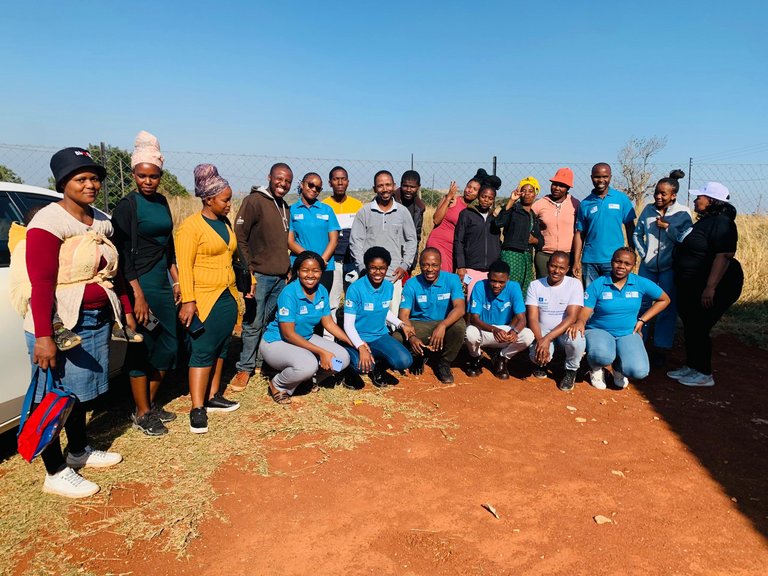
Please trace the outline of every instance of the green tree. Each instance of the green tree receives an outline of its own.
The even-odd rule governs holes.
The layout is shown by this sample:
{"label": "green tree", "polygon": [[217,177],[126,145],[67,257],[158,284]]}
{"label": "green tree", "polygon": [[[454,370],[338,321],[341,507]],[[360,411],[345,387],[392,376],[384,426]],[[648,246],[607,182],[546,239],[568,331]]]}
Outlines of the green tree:
{"label": "green tree", "polygon": [[3,165],[0,165],[0,181],[21,184],[23,183],[22,179],[11,169]]}

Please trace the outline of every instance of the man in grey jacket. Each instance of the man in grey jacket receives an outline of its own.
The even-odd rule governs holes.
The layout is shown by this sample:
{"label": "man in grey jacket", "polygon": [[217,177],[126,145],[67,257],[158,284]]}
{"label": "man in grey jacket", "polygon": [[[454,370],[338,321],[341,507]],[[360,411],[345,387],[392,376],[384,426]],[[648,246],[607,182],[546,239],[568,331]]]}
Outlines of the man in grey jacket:
{"label": "man in grey jacket", "polygon": [[395,183],[392,175],[389,171],[381,170],[374,177],[375,198],[356,213],[350,235],[350,250],[356,269],[360,274],[364,269],[363,256],[367,249],[377,245],[384,248],[392,255],[392,261],[387,272],[387,280],[393,283],[395,288],[390,308],[396,314],[399,307],[402,290],[402,279],[414,260],[418,247],[416,231],[412,217],[405,207],[394,200]]}

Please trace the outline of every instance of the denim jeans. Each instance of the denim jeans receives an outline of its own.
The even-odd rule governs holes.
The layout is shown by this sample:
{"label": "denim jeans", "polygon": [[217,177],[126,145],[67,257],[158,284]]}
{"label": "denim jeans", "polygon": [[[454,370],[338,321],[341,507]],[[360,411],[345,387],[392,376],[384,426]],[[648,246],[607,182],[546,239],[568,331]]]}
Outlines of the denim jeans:
{"label": "denim jeans", "polygon": [[611,273],[611,262],[606,263],[582,263],[582,281],[585,288],[589,286],[594,280],[600,277]]}
{"label": "denim jeans", "polygon": [[[669,349],[673,346],[677,316],[677,299],[673,269],[658,271],[647,269],[642,262],[639,269],[639,275],[652,281],[661,287],[671,300],[670,305],[654,318],[653,343],[658,348]],[[639,317],[652,306],[653,301],[644,297],[640,310]],[[649,329],[647,325],[643,327],[643,339],[647,341]]]}
{"label": "denim jeans", "polygon": [[643,379],[649,374],[649,359],[641,335],[636,332],[625,336],[615,337],[603,329],[587,329],[585,334],[587,349],[587,359],[591,368],[595,369],[610,365],[617,369],[630,379]]}
{"label": "denim jeans", "polygon": [[239,360],[235,366],[238,371],[253,373],[254,369],[261,366],[262,361],[261,356],[257,355],[264,331],[269,322],[274,318],[277,307],[277,299],[286,284],[284,276],[272,276],[255,273],[257,283],[254,298],[246,298],[246,312],[242,322],[242,349]]}
{"label": "denim jeans", "polygon": [[[565,370],[578,370],[587,345],[585,339],[578,333],[576,339],[571,339],[565,332],[550,343],[549,349],[550,359],[553,357],[556,345],[563,349],[566,357],[565,362]],[[536,359],[536,341],[529,346],[529,356],[532,363],[537,364]],[[551,331],[541,328],[542,336],[545,336]]]}
{"label": "denim jeans", "polygon": [[[413,357],[406,347],[390,335],[385,335],[377,339],[369,341],[367,343],[377,364],[388,366],[394,370],[404,370],[411,366]],[[355,349],[346,345],[345,347],[350,357],[350,365],[356,372],[360,373],[359,364],[359,352]]]}

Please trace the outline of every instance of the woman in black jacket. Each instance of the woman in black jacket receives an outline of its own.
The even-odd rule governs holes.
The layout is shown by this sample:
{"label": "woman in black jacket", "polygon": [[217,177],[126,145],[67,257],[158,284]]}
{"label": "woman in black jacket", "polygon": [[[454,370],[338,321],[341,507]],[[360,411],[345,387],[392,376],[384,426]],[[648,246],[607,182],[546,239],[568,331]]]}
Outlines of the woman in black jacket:
{"label": "woman in black jacket", "polygon": [[709,182],[700,190],[692,190],[689,194],[697,196],[693,207],[699,218],[690,230],[683,233],[680,243],[676,245],[673,254],[673,268],[678,301],[678,313],[683,322],[686,354],[686,364],[680,369],[668,372],[668,376],[687,386],[713,386],[710,331],[728,308],[739,299],[745,278],[740,264],[734,257],[737,247],[738,233],[735,221],[736,210],[729,202],[729,190],[718,182]]}
{"label": "woman in black jacket", "polygon": [[531,208],[540,189],[538,181],[534,177],[530,176],[521,180],[517,188],[511,195],[505,207],[495,218],[495,225],[504,230],[504,237],[502,245],[501,259],[510,266],[510,279],[519,283],[524,297],[530,283],[535,277],[533,262],[535,249],[543,247],[543,237],[541,233],[539,223]]}
{"label": "woman in black jacket", "polygon": [[133,427],[150,436],[158,436],[168,433],[165,423],[175,419],[176,415],[154,405],[154,400],[166,372],[175,366],[178,345],[175,302],[179,300],[180,293],[173,238],[173,222],[167,200],[158,190],[162,173],[163,159],[156,137],[142,130],[137,136],[135,149],[131,159],[132,169],[138,192],[132,192],[117,203],[112,216],[122,272],[130,287],[135,316],[144,337],[143,342],[129,346],[126,362],[136,409],[131,416]]}
{"label": "woman in black jacket", "polygon": [[493,211],[496,195],[496,189],[490,185],[484,185],[479,192],[477,205],[468,207],[460,213],[455,230],[453,253],[457,268],[457,273],[467,287],[467,294],[471,294],[472,288],[476,282],[487,278],[490,265],[498,259],[501,251],[500,230],[494,222]]}

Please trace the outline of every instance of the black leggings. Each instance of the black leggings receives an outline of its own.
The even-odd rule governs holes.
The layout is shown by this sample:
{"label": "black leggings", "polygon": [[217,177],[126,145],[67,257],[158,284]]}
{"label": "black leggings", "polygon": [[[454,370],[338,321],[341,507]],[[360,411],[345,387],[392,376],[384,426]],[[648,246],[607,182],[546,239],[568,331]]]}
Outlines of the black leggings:
{"label": "black leggings", "polygon": [[711,330],[730,306],[738,300],[742,290],[744,278],[740,264],[732,259],[728,268],[716,289],[712,307],[704,308],[701,303],[701,296],[705,286],[700,283],[682,280],[676,282],[678,313],[683,323],[686,354],[686,365],[704,374],[710,375],[712,371],[711,358],[712,351],[710,334]]}
{"label": "black leggings", "polygon": [[[69,452],[78,454],[84,451],[88,443],[86,433],[86,410],[80,401],[76,401],[70,413],[64,426],[67,434]],[[61,447],[60,438],[59,435],[45,448],[41,454],[47,473],[53,475],[66,465]],[[34,404],[32,410],[36,408],[38,404]]]}

